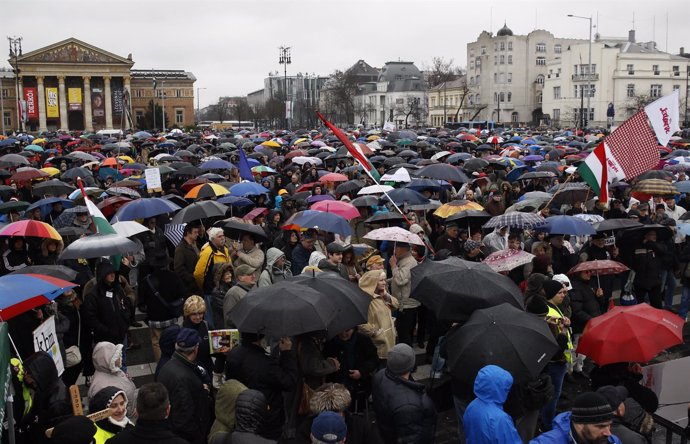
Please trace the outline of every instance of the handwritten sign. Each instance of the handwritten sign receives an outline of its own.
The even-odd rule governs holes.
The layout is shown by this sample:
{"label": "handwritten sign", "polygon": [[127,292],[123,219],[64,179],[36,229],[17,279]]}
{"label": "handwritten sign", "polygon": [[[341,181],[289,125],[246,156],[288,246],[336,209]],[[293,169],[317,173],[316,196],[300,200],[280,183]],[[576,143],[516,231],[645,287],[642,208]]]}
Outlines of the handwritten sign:
{"label": "handwritten sign", "polygon": [[51,316],[33,331],[34,351],[43,351],[49,354],[55,363],[59,377],[64,371],[64,365],[57,338],[54,316]]}
{"label": "handwritten sign", "polygon": [[158,168],[149,168],[145,170],[145,177],[147,186],[147,190],[156,192],[154,191],[162,192],[162,183],[160,171]]}

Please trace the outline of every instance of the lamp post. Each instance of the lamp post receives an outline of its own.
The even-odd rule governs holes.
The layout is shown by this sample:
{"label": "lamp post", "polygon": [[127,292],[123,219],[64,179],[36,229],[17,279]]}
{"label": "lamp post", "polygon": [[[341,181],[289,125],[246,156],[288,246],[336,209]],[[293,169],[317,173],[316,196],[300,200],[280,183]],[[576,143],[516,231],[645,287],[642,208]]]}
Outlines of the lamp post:
{"label": "lamp post", "polygon": [[164,133],[166,132],[165,115],[165,101],[166,93],[164,88],[165,86],[165,80],[162,81],[163,88],[161,89],[162,101],[162,128]]}
{"label": "lamp post", "polygon": [[686,68],[686,86],[685,103],[684,122],[684,126],[686,129],[689,125],[688,118],[688,93],[690,89],[689,87],[690,75],[690,66],[689,64]]}
{"label": "lamp post", "polygon": [[290,54],[291,47],[287,47],[281,46],[279,49],[279,64],[284,65],[284,82],[285,104],[285,124],[287,129],[290,130],[290,120],[288,116],[288,110],[290,109],[289,104],[289,98],[287,90],[287,65],[291,63],[291,52]]}
{"label": "lamp post", "polygon": [[197,87],[197,126],[200,122],[200,116],[201,118],[200,111],[200,90],[204,90],[208,89],[204,87]]}
{"label": "lamp post", "polygon": [[592,65],[591,61],[592,55],[592,17],[579,16],[571,14],[568,14],[568,17],[575,18],[583,19],[589,21],[589,37],[588,42],[589,46],[588,55],[588,62],[587,85],[587,110],[584,118],[583,119],[583,129],[587,126],[588,122],[588,115],[590,108],[591,93]]}
{"label": "lamp post", "polygon": [[10,58],[14,57],[14,70],[15,77],[16,99],[17,123],[18,132],[22,132],[21,104],[21,100],[19,86],[19,78],[20,70],[18,66],[18,57],[22,55],[22,48],[21,43],[23,39],[22,37],[7,37],[9,42],[9,56]]}

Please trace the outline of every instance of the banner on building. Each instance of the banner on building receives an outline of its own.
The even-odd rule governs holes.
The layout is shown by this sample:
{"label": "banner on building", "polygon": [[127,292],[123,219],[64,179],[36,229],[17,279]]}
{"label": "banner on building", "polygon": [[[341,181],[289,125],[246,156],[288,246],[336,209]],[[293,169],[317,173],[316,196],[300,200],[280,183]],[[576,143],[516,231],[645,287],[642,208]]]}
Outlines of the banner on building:
{"label": "banner on building", "polygon": [[43,351],[49,354],[55,363],[59,377],[64,371],[64,365],[58,342],[58,338],[56,333],[55,320],[54,316],[52,316],[47,319],[38,327],[33,331],[34,349],[36,352]]}
{"label": "banner on building", "polygon": [[112,90],[112,96],[113,114],[118,115],[122,114],[123,110],[123,89],[117,88]]}
{"label": "banner on building", "polygon": [[81,88],[68,88],[68,109],[71,111],[82,111],[82,92]]}
{"label": "banner on building", "polygon": [[38,117],[38,110],[36,97],[37,95],[37,88],[24,88],[24,98],[26,101],[27,117],[30,119],[34,119]]}
{"label": "banner on building", "polygon": [[58,92],[58,88],[46,88],[46,118],[58,118],[59,116]]}
{"label": "banner on building", "polygon": [[102,89],[98,88],[94,88],[92,91],[92,111],[94,117],[104,117],[105,113],[104,99]]}

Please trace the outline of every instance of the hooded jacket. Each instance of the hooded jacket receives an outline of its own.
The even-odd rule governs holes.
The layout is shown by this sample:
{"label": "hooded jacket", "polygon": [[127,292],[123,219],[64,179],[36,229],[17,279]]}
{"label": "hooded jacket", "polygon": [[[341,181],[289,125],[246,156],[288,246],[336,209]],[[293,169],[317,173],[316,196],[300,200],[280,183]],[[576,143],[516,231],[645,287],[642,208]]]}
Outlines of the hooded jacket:
{"label": "hooded jacket", "polygon": [[277,442],[261,437],[259,433],[264,422],[268,409],[268,405],[265,396],[260,391],[248,389],[238,395],[235,408],[236,424],[235,430],[232,434],[232,444],[267,444]]}
{"label": "hooded jacket", "polygon": [[397,309],[399,305],[397,298],[391,298],[390,307],[385,301],[382,296],[375,292],[382,270],[374,270],[366,272],[360,279],[359,285],[362,290],[371,296],[372,300],[368,308],[368,318],[366,324],[361,324],[358,328],[360,332],[370,337],[377,349],[377,354],[380,359],[387,359],[388,352],[395,344],[395,340],[396,332],[392,316],[392,309]]}
{"label": "hooded jacket", "polygon": [[513,378],[506,370],[494,365],[487,365],[478,372],[474,384],[474,392],[477,397],[468,406],[463,417],[463,421],[467,444],[484,444],[497,443],[506,444],[510,443],[519,444],[523,442],[515,427],[512,418],[502,409],[513,383]]}
{"label": "hooded jacket", "polygon": [[230,262],[230,258],[228,249],[225,245],[220,249],[216,248],[208,241],[202,248],[200,252],[199,258],[195,266],[194,275],[198,288],[202,289],[205,294],[211,294],[213,287],[213,273],[216,267],[224,263]]}
{"label": "hooded jacket", "polygon": [[120,344],[124,341],[130,322],[130,312],[125,301],[126,296],[116,276],[115,282],[111,285],[106,284],[105,276],[115,271],[110,262],[99,264],[97,271],[96,284],[85,298],[84,304],[85,320],[94,337],[94,342],[110,342],[114,344]]}
{"label": "hooded jacket", "polygon": [[233,263],[235,269],[241,265],[245,264],[253,268],[256,279],[258,280],[260,274],[263,266],[265,258],[264,253],[258,245],[255,245],[250,251],[244,251],[241,247],[236,253],[236,257]]}
{"label": "hooded jacket", "polygon": [[[115,387],[121,390],[125,393],[127,399],[135,399],[136,386],[127,376],[116,363],[122,356],[122,344],[117,345],[107,342],[99,342],[94,347],[92,355],[92,359],[95,370],[87,395],[90,402],[98,392],[107,387]],[[128,414],[132,414],[134,407],[133,402],[128,407]]]}
{"label": "hooded jacket", "polygon": [[[116,435],[127,427],[133,427],[132,422],[125,416],[124,420],[119,423],[115,421],[112,417],[106,418],[95,423],[97,430],[94,436],[95,444],[104,444],[110,438]],[[125,392],[116,387],[108,386],[97,392],[94,397],[89,400],[89,412],[93,413],[107,409],[115,398],[119,395],[123,395],[127,403],[129,401]]]}
{"label": "hooded jacket", "polygon": [[[568,411],[560,414],[554,418],[552,430],[542,434],[536,437],[529,442],[529,444],[576,444],[572,437],[571,430],[571,419],[572,413]],[[621,440],[616,435],[612,435],[606,440],[610,443],[621,444]]]}
{"label": "hooded jacket", "polygon": [[401,311],[406,308],[416,308],[420,306],[420,302],[410,297],[411,289],[411,269],[417,265],[417,262],[409,252],[406,255],[398,259],[397,265],[391,268],[392,275],[391,284],[391,294],[398,299]]}
{"label": "hooded jacket", "polygon": [[259,287],[265,287],[271,285],[277,280],[287,279],[293,276],[290,267],[290,263],[286,261],[283,268],[275,267],[275,262],[286,255],[280,250],[274,247],[270,247],[266,254],[266,265],[259,278],[257,285]]}
{"label": "hooded jacket", "polygon": [[233,379],[225,382],[218,391],[216,396],[215,407],[216,416],[209,434],[209,444],[220,444],[228,442],[232,433],[235,429],[236,423],[236,402],[240,394],[248,388],[239,381]]}

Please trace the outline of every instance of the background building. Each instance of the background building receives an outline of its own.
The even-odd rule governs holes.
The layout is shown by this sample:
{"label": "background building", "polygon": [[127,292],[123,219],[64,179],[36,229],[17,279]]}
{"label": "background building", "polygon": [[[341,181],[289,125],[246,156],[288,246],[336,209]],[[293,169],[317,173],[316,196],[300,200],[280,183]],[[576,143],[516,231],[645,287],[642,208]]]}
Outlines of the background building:
{"label": "background building", "polygon": [[[145,114],[151,107],[149,102],[154,101],[156,106],[163,106],[163,95],[165,95],[165,114],[168,124],[168,128],[189,126],[195,124],[194,89],[195,76],[190,72],[179,70],[131,70],[131,99],[132,113],[135,125],[140,127]],[[163,115],[157,115],[157,126],[162,127],[161,120]],[[154,77],[156,81],[156,88],[154,93],[153,82]]]}
{"label": "background building", "polygon": [[472,117],[478,112],[469,107],[469,97],[474,93],[467,84],[467,77],[463,76],[457,79],[441,83],[430,88],[428,94],[428,109],[429,114],[428,121],[431,126],[436,127],[442,127],[448,122],[459,122],[472,120]]}

